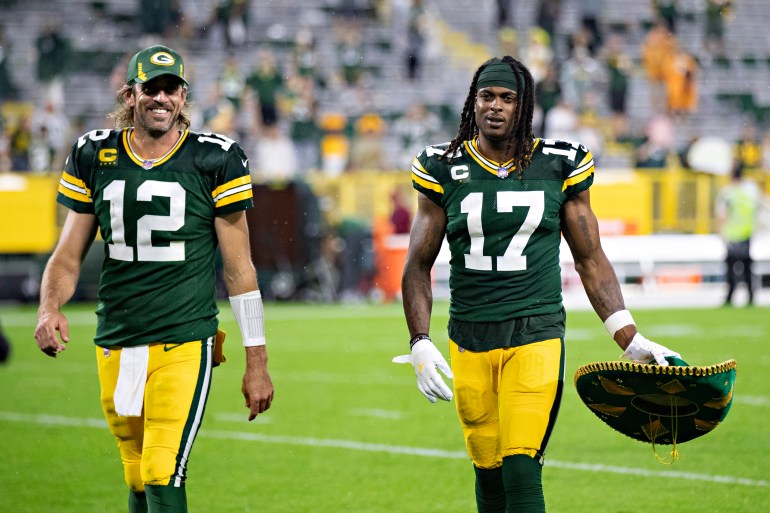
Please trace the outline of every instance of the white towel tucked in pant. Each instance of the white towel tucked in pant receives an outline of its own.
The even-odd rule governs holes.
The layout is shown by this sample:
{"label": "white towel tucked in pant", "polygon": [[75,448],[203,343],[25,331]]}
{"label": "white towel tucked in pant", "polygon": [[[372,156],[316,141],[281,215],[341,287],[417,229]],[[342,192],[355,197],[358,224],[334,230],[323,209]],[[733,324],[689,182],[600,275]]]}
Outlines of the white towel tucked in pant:
{"label": "white towel tucked in pant", "polygon": [[120,368],[116,387],[113,398],[116,411],[119,416],[140,416],[142,412],[144,392],[147,376],[149,353],[149,345],[121,348]]}

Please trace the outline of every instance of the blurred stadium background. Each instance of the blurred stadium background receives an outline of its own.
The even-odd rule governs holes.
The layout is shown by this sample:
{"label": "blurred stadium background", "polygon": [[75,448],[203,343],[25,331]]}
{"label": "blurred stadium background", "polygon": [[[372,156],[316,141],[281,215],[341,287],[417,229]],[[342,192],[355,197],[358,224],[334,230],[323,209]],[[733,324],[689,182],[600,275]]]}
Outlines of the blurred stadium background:
{"label": "blurred stadium background", "polygon": [[[723,245],[717,234],[713,202],[734,157],[740,160],[765,193],[770,191],[770,11],[763,0],[594,1],[588,0],[51,0],[0,0],[0,92],[2,128],[0,132],[0,301],[35,302],[41,268],[57,239],[62,213],[54,203],[56,184],[68,148],[81,133],[105,127],[129,57],[141,47],[160,41],[183,52],[191,78],[194,130],[219,132],[237,139],[250,155],[257,207],[250,214],[254,254],[262,288],[270,299],[333,302],[396,300],[408,229],[415,202],[408,169],[412,158],[422,146],[452,138],[473,69],[491,55],[512,54],[530,66],[538,83],[537,135],[581,141],[593,151],[598,165],[592,196],[607,250],[627,291],[631,307],[647,304],[719,305],[723,294]],[[770,243],[766,223],[754,246],[759,304],[770,303]],[[93,300],[103,248],[97,242],[87,258],[76,299]],[[568,305],[587,305],[566,251],[563,277]],[[443,253],[436,267],[436,295],[447,296],[447,261]]]}
{"label": "blurred stadium background", "polygon": [[[228,343],[228,364],[218,371],[192,468],[191,505],[196,511],[377,512],[472,511],[472,479],[452,405],[426,406],[407,368],[389,363],[407,336],[397,293],[414,201],[408,164],[422,146],[452,138],[473,70],[489,56],[507,53],[520,58],[539,75],[539,135],[578,139],[593,151],[598,165],[592,196],[607,251],[623,284],[627,303],[647,335],[681,352],[695,366],[736,358],[740,365],[734,404],[725,426],[680,448],[682,458],[672,467],[660,467],[648,448],[601,425],[568,385],[544,476],[549,511],[634,513],[651,510],[762,513],[770,510],[767,462],[768,357],[762,343],[770,333],[770,223],[765,220],[753,246],[759,308],[724,309],[723,244],[717,232],[713,203],[734,157],[766,193],[770,193],[770,14],[765,0],[0,0],[0,323],[14,350],[8,365],[0,366],[1,511],[119,511],[125,507],[118,457],[99,408],[93,362],[94,301],[103,248],[98,240],[85,260],[75,303],[67,306],[73,340],[67,353],[55,361],[41,356],[32,339],[40,273],[56,242],[63,213],[54,200],[64,156],[81,133],[112,126],[107,118],[131,54],[158,41],[182,51],[191,76],[194,130],[219,132],[238,139],[251,158],[256,208],[249,213],[255,260],[265,296],[277,404],[253,424],[247,424],[239,393],[243,354]],[[589,308],[567,251],[563,251],[563,278],[568,311],[568,382],[580,364],[616,357],[603,326]],[[447,298],[448,258],[443,251],[434,271],[436,297]],[[431,324],[438,345],[445,348],[446,301],[438,301]],[[224,301],[221,322],[229,332],[238,329]]]}

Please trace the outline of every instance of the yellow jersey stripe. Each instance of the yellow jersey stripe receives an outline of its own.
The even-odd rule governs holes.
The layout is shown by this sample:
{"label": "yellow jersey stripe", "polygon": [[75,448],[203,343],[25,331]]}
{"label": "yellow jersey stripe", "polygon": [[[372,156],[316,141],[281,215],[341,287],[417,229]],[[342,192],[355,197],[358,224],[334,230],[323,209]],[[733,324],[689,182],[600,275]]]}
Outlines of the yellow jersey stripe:
{"label": "yellow jersey stripe", "polygon": [[228,191],[228,190],[248,184],[251,184],[251,175],[245,175],[238,178],[232,180],[221,185],[215,189],[212,193],[212,198],[216,199],[217,197],[222,195]]}
{"label": "yellow jersey stripe", "polygon": [[563,182],[562,192],[569,186],[574,185],[583,181],[589,177],[594,173],[594,167],[592,163],[591,165],[584,170],[580,173],[570,177]]}
{"label": "yellow jersey stripe", "polygon": [[441,194],[444,194],[444,189],[440,184],[433,182],[428,181],[422,178],[413,172],[412,175],[412,180],[424,188],[432,190]]}
{"label": "yellow jersey stripe", "polygon": [[91,199],[88,195],[78,192],[66,187],[61,183],[60,183],[58,188],[58,192],[65,196],[74,200],[79,201],[85,203],[92,203]]}
{"label": "yellow jersey stripe", "polygon": [[253,193],[250,187],[249,189],[238,193],[229,195],[225,197],[216,203],[216,208],[222,207],[236,202],[248,199],[253,197]]}
{"label": "yellow jersey stripe", "polygon": [[91,192],[86,186],[84,181],[64,171],[59,181],[58,192],[72,199],[86,203],[92,203]]}
{"label": "yellow jersey stripe", "polygon": [[416,159],[412,167],[412,173],[426,181],[438,184],[439,182],[429,174],[419,162]]}
{"label": "yellow jersey stripe", "polygon": [[587,164],[588,162],[593,160],[593,157],[591,151],[587,152],[584,158],[581,162],[577,167],[579,168]]}
{"label": "yellow jersey stripe", "polygon": [[72,186],[68,188],[74,189],[78,189],[82,193],[91,196],[90,190],[86,186],[84,181],[64,171],[62,174],[60,182],[64,182],[65,186]]}
{"label": "yellow jersey stripe", "polygon": [[568,179],[581,174],[589,169],[594,167],[594,162],[592,158],[588,159],[584,159],[579,167],[575,169],[571,172],[567,178]]}

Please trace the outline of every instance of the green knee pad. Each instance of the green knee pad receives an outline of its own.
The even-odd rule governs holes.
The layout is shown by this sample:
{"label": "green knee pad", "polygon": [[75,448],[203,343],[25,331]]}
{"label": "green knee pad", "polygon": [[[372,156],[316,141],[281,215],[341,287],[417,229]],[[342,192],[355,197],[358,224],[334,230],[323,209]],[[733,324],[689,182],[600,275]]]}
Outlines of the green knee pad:
{"label": "green knee pad", "polygon": [[507,511],[522,513],[545,513],[545,506],[542,485],[542,465],[539,458],[533,458],[527,455],[514,455],[503,458],[502,477],[507,499]]}
{"label": "green knee pad", "polygon": [[187,513],[187,504],[185,486],[176,487],[169,485],[164,486],[154,485],[145,485],[145,490],[148,506],[148,513]]}

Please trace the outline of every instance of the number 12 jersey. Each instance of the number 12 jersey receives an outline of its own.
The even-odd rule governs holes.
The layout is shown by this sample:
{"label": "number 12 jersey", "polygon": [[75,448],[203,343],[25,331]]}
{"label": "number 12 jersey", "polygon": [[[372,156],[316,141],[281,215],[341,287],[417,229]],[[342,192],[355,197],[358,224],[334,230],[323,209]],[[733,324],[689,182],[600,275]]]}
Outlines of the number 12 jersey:
{"label": "number 12 jersey", "polygon": [[118,130],[96,130],[83,135],[72,148],[59,184],[57,202],[78,213],[95,215],[105,249],[98,296],[96,344],[102,346],[132,346],[156,342],[182,342],[208,338],[216,333],[215,254],[217,245],[213,218],[252,207],[252,190],[247,158],[241,148],[232,140],[217,134],[183,131],[175,147],[162,158],[152,161],[142,160],[131,149],[132,128]]}

